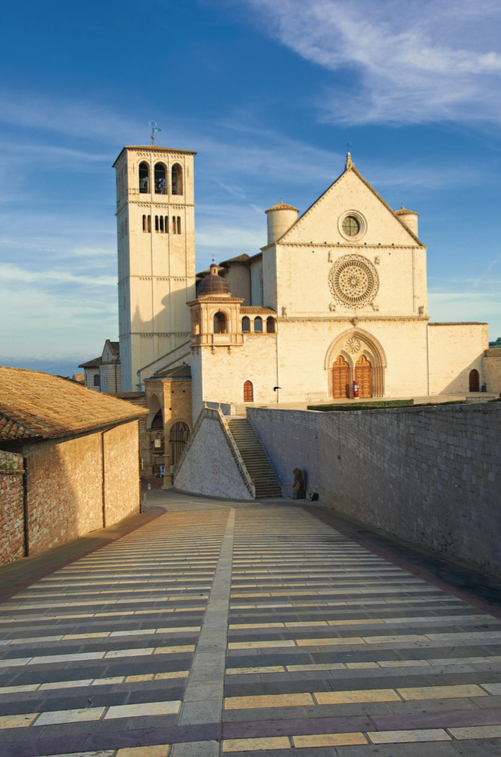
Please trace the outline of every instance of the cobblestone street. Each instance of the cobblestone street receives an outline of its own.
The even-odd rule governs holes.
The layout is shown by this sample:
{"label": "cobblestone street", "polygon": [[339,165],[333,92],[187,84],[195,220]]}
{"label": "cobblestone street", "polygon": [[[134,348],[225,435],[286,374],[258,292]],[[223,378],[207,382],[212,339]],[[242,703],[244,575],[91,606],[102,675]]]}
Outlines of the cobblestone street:
{"label": "cobblestone street", "polygon": [[233,504],[157,491],[148,500],[167,509],[133,531],[39,578],[0,604],[0,754],[4,757],[44,757],[51,755],[98,757],[214,757],[218,756],[291,757],[487,757],[501,754],[501,618],[485,612],[485,602],[445,588],[424,569],[405,569],[402,562],[333,528],[321,509],[314,512],[285,503]]}

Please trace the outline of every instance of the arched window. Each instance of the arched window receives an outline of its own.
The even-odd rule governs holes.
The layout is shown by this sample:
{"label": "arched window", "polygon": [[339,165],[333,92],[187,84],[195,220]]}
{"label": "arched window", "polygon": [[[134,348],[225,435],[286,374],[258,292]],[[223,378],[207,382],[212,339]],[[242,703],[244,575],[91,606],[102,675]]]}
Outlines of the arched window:
{"label": "arched window", "polygon": [[253,402],[253,385],[251,381],[247,380],[244,384],[243,390],[244,398],[244,402]]}
{"label": "arched window", "polygon": [[177,217],[177,234],[181,234],[181,217]]}
{"label": "arched window", "polygon": [[149,182],[149,167],[147,163],[143,162],[139,165],[139,189],[140,193],[150,193]]}
{"label": "arched window", "polygon": [[151,215],[148,215],[147,218],[147,222],[148,232],[151,233]]}
{"label": "arched window", "polygon": [[177,422],[170,429],[169,439],[170,465],[177,465],[180,459],[187,441],[190,434],[190,430],[187,424],[183,422]]}
{"label": "arched window", "polygon": [[171,176],[172,174],[172,195],[183,195],[183,179],[182,168],[180,164],[177,163],[172,166]]}
{"label": "arched window", "polygon": [[155,415],[152,421],[151,426],[150,428],[156,430],[163,430],[163,420],[162,411],[160,408]]}
{"label": "arched window", "polygon": [[223,334],[227,332],[226,323],[226,317],[224,313],[218,310],[214,317],[214,334]]}
{"label": "arched window", "polygon": [[250,320],[248,317],[244,317],[242,320],[242,331],[245,332],[250,332]]}
{"label": "arched window", "polygon": [[164,232],[164,221],[163,216],[160,216],[159,219],[159,228],[160,232]]}
{"label": "arched window", "polygon": [[155,231],[158,232],[159,230],[159,217],[157,216],[155,216]]}
{"label": "arched window", "polygon": [[161,163],[157,163],[154,170],[155,188],[155,194],[166,194],[166,169],[165,165]]}
{"label": "arched window", "polygon": [[165,233],[169,233],[169,217],[167,216],[165,216],[164,221],[164,229]]}
{"label": "arched window", "polygon": [[469,374],[469,392],[479,392],[480,388],[479,377],[479,371],[473,368]]}
{"label": "arched window", "polygon": [[174,215],[172,218],[172,233],[175,234],[176,234],[176,218]]}
{"label": "arched window", "polygon": [[276,324],[275,319],[271,316],[267,318],[266,325],[266,329],[267,333],[275,333],[276,331]]}
{"label": "arched window", "polygon": [[263,330],[263,323],[261,317],[257,316],[254,321],[254,332],[262,332]]}
{"label": "arched window", "polygon": [[99,374],[95,374],[93,378],[93,382],[94,386],[99,387],[100,385],[100,376]]}
{"label": "arched window", "polygon": [[142,224],[143,232],[147,232],[147,220],[146,215],[143,215],[142,218]]}

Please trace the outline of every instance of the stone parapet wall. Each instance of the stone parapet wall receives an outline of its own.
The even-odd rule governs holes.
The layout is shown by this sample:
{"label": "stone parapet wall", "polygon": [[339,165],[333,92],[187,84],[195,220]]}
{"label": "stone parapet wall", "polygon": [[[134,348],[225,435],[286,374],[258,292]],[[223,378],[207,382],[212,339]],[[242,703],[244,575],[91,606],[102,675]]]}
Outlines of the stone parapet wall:
{"label": "stone parapet wall", "polygon": [[0,450],[0,564],[7,563],[23,557],[25,553],[24,533],[23,482],[23,461],[21,456],[13,453]]}
{"label": "stone parapet wall", "polygon": [[493,569],[501,570],[499,539],[501,531],[501,403],[324,413],[320,412],[248,408],[248,417],[258,437],[265,448],[282,485],[292,483],[294,467],[300,467],[305,473],[309,493],[317,488],[324,503],[348,516],[384,530],[410,542]]}
{"label": "stone parapet wall", "polygon": [[174,472],[174,486],[182,491],[232,499],[254,499],[255,490],[249,492],[248,475],[243,469],[243,463],[231,437],[220,418],[217,410],[205,409],[199,418],[181,458]]}

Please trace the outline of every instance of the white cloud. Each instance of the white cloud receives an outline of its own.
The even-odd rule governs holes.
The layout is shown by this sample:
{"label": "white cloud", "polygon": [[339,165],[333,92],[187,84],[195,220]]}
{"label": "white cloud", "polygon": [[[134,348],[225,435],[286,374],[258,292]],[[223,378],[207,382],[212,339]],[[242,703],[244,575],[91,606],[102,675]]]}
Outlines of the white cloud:
{"label": "white cloud", "polygon": [[499,122],[501,118],[501,101],[498,95],[501,72],[501,56],[499,52],[499,35],[501,24],[501,6],[493,0],[455,0],[409,0],[405,3],[388,0],[303,0],[246,0],[263,20],[262,27],[303,58],[330,71],[346,70],[345,83],[323,94],[318,104],[326,120],[345,124],[384,123],[406,124],[453,120],[467,122]]}

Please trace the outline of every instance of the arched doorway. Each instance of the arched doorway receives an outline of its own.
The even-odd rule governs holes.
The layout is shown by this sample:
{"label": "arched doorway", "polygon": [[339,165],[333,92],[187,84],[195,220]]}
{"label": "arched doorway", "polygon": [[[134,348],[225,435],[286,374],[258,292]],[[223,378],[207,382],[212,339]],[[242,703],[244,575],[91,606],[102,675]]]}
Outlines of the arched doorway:
{"label": "arched doorway", "polygon": [[340,398],[349,398],[349,366],[345,359],[340,354],[333,365],[333,396],[335,399]]}
{"label": "arched doorway", "polygon": [[244,402],[253,402],[253,385],[251,381],[247,380],[244,384]]}
{"label": "arched doorway", "polygon": [[479,374],[478,370],[472,369],[469,374],[469,392],[480,392]]}
{"label": "arched doorway", "polygon": [[359,397],[372,397],[372,371],[370,361],[362,354],[355,365],[355,381],[359,387]]}
{"label": "arched doorway", "polygon": [[169,436],[170,458],[170,466],[177,465],[184,449],[186,443],[190,434],[190,430],[187,424],[183,422],[177,422],[171,427]]}

